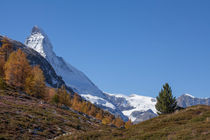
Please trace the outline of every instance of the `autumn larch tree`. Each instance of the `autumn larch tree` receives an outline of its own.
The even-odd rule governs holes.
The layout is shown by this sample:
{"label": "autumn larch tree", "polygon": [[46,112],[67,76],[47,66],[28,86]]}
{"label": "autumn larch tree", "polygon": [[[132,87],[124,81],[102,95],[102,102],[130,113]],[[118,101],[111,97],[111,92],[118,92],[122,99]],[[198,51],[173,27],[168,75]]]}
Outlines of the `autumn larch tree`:
{"label": "autumn larch tree", "polygon": [[5,61],[5,63],[8,59],[11,53],[12,52],[13,52],[12,44],[10,42],[8,38],[4,37],[2,41],[1,40],[2,44],[0,51],[0,55],[3,56],[3,57]]}
{"label": "autumn larch tree", "polygon": [[57,105],[57,107],[58,107],[60,100],[59,102],[59,97],[57,93],[55,93],[52,97],[51,101],[53,101],[51,102]]}
{"label": "autumn larch tree", "polygon": [[125,128],[127,129],[131,127],[132,125],[132,123],[130,119],[125,123]]}
{"label": "autumn larch tree", "polygon": [[4,37],[2,41],[1,39],[1,43],[2,45],[0,47],[0,77],[3,78],[4,76],[4,66],[9,57],[10,54],[13,50],[12,45],[9,40],[5,37]]}
{"label": "autumn larch tree", "polygon": [[4,67],[5,75],[5,80],[8,85],[13,86],[20,90],[22,90],[24,89],[25,81],[27,77],[31,70],[31,68],[24,52],[23,52],[19,49],[16,51],[11,53],[9,57],[7,62],[6,62]]}
{"label": "autumn larch tree", "polygon": [[118,118],[114,119],[114,125],[118,127],[123,127],[124,126],[124,122],[120,117],[116,117]]}
{"label": "autumn larch tree", "polygon": [[59,97],[59,101],[60,103],[65,105],[70,106],[71,102],[70,100],[70,96],[66,89],[65,88],[64,84],[63,86],[62,84],[61,89],[60,87],[57,91],[57,93]]}
{"label": "autumn larch tree", "polygon": [[80,105],[80,96],[76,93],[74,93],[73,97],[72,101],[73,99],[72,104],[72,106],[75,110],[80,111],[81,106]]}
{"label": "autumn larch tree", "polygon": [[46,96],[46,90],[45,79],[43,73],[43,72],[40,68],[39,66],[34,66],[27,76],[25,80],[25,87],[24,85],[25,92],[35,97],[40,98],[45,98]]}

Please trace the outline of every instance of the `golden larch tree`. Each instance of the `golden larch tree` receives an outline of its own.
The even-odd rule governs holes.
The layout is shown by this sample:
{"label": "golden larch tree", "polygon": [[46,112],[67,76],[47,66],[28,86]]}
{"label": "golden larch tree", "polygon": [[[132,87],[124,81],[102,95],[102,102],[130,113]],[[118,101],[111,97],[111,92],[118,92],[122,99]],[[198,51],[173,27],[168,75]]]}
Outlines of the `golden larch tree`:
{"label": "golden larch tree", "polygon": [[2,41],[1,39],[1,44],[2,44],[0,48],[0,76],[3,80],[4,74],[4,66],[9,57],[10,54],[13,50],[12,45],[6,37],[4,37]]}
{"label": "golden larch tree", "polygon": [[23,52],[19,49],[16,51],[11,53],[9,57],[7,62],[6,62],[4,67],[5,75],[5,80],[8,85],[15,87],[21,90],[24,88],[25,82],[26,79],[31,70],[31,68],[24,52]]}
{"label": "golden larch tree", "polygon": [[70,97],[69,93],[66,91],[68,90],[66,90],[64,85],[62,85],[60,89],[57,90],[57,94],[59,95],[59,99],[60,103],[68,106],[71,104]]}
{"label": "golden larch tree", "polygon": [[27,93],[38,98],[44,98],[46,95],[46,90],[45,79],[43,73],[43,72],[40,68],[39,66],[34,66],[31,71],[26,78],[25,83],[25,88],[24,86],[26,93]]}
{"label": "golden larch tree", "polygon": [[125,123],[125,128],[127,129],[131,127],[132,125],[132,123],[130,119]]}
{"label": "golden larch tree", "polygon": [[13,53],[13,48],[11,43],[10,42],[8,38],[4,37],[2,41],[1,39],[2,45],[0,49],[0,53],[1,57],[3,57],[5,61],[7,61],[11,53],[12,51]]}
{"label": "golden larch tree", "polygon": [[124,126],[124,122],[121,118],[117,117],[114,121],[114,125],[116,125],[118,127],[123,127]]}

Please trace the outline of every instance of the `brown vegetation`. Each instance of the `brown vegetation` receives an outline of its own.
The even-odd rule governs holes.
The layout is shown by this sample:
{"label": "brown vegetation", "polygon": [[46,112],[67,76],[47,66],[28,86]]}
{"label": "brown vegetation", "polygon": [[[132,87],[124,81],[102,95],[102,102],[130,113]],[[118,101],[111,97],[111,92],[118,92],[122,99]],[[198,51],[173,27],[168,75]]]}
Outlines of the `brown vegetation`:
{"label": "brown vegetation", "polygon": [[79,140],[87,139],[96,140],[209,140],[210,138],[210,120],[209,122],[210,114],[210,106],[200,105],[196,106],[195,106],[184,109],[174,113],[170,114],[161,115],[155,118],[139,123],[140,124],[130,126],[128,129],[110,129],[96,130],[84,133],[75,133],[72,135],[67,136],[60,138],[63,140],[68,140],[75,139],[75,138]]}
{"label": "brown vegetation", "polygon": [[15,51],[12,46],[8,39],[4,38],[1,42],[2,42],[2,46],[0,49],[0,64],[1,62],[0,70],[1,74],[0,75],[0,89],[5,89],[5,87],[9,87],[14,89],[20,92],[24,92],[29,95],[43,100],[50,103],[56,104],[57,107],[71,108],[77,111],[82,112],[88,115],[96,118],[102,121],[103,124],[107,124],[109,125],[113,124],[118,127],[123,127],[124,123],[121,118],[117,118],[108,112],[103,110],[91,103],[83,99],[76,93],[70,93],[65,89],[65,85],[60,88],[56,89],[45,86],[45,79],[42,70],[37,66],[30,66],[25,53],[19,49]]}

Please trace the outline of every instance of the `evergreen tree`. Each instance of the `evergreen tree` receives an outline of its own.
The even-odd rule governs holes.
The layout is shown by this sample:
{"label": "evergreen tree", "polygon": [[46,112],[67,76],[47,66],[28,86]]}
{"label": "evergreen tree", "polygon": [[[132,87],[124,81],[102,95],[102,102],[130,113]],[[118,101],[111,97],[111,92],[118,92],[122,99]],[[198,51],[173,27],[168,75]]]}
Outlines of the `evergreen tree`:
{"label": "evergreen tree", "polygon": [[157,102],[155,106],[157,110],[159,115],[161,114],[165,114],[174,112],[177,106],[176,98],[174,97],[173,97],[171,88],[167,82],[164,86],[163,84],[163,89],[161,89],[160,93],[159,91],[159,95],[157,98],[156,96]]}

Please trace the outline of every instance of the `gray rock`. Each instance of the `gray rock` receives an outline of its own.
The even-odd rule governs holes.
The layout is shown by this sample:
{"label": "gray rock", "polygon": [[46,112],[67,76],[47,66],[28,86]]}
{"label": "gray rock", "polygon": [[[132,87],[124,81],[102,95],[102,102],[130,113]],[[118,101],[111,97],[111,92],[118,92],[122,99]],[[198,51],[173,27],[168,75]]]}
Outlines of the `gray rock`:
{"label": "gray rock", "polygon": [[177,98],[177,105],[184,108],[195,105],[200,105],[198,104],[206,105],[210,105],[210,98],[198,98],[190,96],[186,94],[183,95]]}

